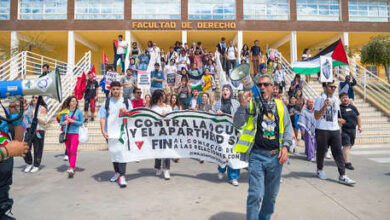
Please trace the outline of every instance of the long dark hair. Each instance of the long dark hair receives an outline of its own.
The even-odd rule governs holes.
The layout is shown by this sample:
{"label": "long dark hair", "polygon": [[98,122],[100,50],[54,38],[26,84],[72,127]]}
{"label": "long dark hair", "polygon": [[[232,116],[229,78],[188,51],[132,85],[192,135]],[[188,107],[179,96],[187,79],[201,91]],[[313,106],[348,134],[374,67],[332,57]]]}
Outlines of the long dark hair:
{"label": "long dark hair", "polygon": [[72,97],[68,97],[67,100],[66,98],[61,107],[61,110],[64,110],[65,108],[69,108],[70,102],[70,101]]}
{"label": "long dark hair", "polygon": [[77,102],[75,109],[76,111],[78,109],[78,105],[79,103],[76,97],[74,96],[70,96],[69,99],[69,106],[68,104],[70,110],[70,103],[73,98],[76,99],[76,104]]}
{"label": "long dark hair", "polygon": [[[179,104],[179,98],[177,94],[172,94],[170,100],[171,105],[172,109],[177,106],[181,106]],[[175,103],[172,103],[173,97],[177,98],[176,99]]]}
{"label": "long dark hair", "polygon": [[154,104],[155,106],[161,98],[162,96],[163,98],[164,94],[163,90],[159,89],[157,90],[155,90],[152,94],[152,95],[150,103],[151,108]]}
{"label": "long dark hair", "polygon": [[[48,109],[47,104],[44,100],[43,98],[42,98],[39,104],[41,106],[47,109]],[[33,105],[32,100],[31,100],[29,104],[32,105]],[[39,101],[39,98],[38,99]]]}

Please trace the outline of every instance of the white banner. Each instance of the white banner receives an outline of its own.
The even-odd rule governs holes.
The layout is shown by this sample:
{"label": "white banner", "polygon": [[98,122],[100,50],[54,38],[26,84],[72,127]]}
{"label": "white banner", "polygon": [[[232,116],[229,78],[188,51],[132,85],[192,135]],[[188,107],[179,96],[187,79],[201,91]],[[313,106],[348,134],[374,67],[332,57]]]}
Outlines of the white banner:
{"label": "white banner", "polygon": [[138,88],[145,89],[150,89],[151,85],[151,77],[150,72],[138,70],[137,74],[138,76],[137,82]]}
{"label": "white banner", "polygon": [[118,73],[109,71],[107,71],[105,77],[106,77],[105,88],[106,90],[110,90],[111,89],[110,84],[115,81],[119,81],[119,78]]}
{"label": "white banner", "polygon": [[144,108],[139,108],[121,115],[122,121],[120,139],[109,139],[108,144],[111,155],[112,161],[117,162],[130,162],[140,160],[159,158],[194,158],[204,160],[215,163],[222,166],[228,165],[233,168],[242,168],[247,166],[247,163],[240,161],[240,154],[233,151],[235,144],[241,132],[234,127],[232,118],[227,115],[217,115],[204,112],[188,111],[178,111],[169,113],[165,116],[162,116],[152,110]]}

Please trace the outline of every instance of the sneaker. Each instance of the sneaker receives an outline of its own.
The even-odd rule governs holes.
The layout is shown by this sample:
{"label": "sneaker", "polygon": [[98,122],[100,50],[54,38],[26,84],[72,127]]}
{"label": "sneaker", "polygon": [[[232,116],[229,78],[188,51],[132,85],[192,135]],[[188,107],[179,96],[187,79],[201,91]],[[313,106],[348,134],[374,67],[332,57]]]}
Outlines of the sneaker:
{"label": "sneaker", "polygon": [[68,178],[73,178],[74,174],[75,174],[74,169],[70,168],[67,170],[68,176]]}
{"label": "sneaker", "polygon": [[317,175],[320,179],[324,180],[327,179],[326,173],[322,170],[317,170]]}
{"label": "sneaker", "polygon": [[156,169],[156,176],[160,176],[162,174],[162,170],[160,169]]}
{"label": "sneaker", "polygon": [[356,181],[353,180],[348,177],[349,176],[343,175],[345,176],[340,176],[339,179],[339,183],[345,184],[348,185],[352,185],[356,184]]}
{"label": "sneaker", "polygon": [[127,182],[126,181],[125,176],[120,176],[119,179],[118,183],[120,187],[121,188],[125,188],[127,186]]}
{"label": "sneaker", "polygon": [[229,181],[233,186],[238,186],[239,184],[237,180],[233,180]]}
{"label": "sneaker", "polygon": [[218,179],[221,180],[224,178],[224,173],[218,172]]}
{"label": "sneaker", "polygon": [[114,175],[110,180],[110,182],[117,182],[119,177],[120,177],[119,173],[115,173]]}
{"label": "sneaker", "polygon": [[351,163],[345,163],[345,168],[350,170],[354,170],[354,168]]}
{"label": "sneaker", "polygon": [[39,167],[35,167],[35,165],[31,170],[30,172],[33,173],[35,173],[39,171]]}
{"label": "sneaker", "polygon": [[87,123],[88,121],[88,119],[84,119],[84,123]]}
{"label": "sneaker", "polygon": [[32,165],[27,165],[24,170],[25,174],[26,173],[30,172],[33,167]]}
{"label": "sneaker", "polygon": [[329,159],[331,159],[331,151],[329,149],[326,154],[326,158]]}
{"label": "sneaker", "polygon": [[164,178],[165,180],[169,180],[170,179],[170,175],[169,170],[165,170],[164,173]]}
{"label": "sneaker", "polygon": [[315,162],[315,158],[313,158],[308,161]]}
{"label": "sneaker", "polygon": [[199,160],[199,163],[202,164],[204,163],[204,160]]}
{"label": "sneaker", "polygon": [[68,161],[69,159],[69,158],[66,154],[64,157],[64,161]]}
{"label": "sneaker", "polygon": [[92,116],[91,121],[94,121],[94,118]]}

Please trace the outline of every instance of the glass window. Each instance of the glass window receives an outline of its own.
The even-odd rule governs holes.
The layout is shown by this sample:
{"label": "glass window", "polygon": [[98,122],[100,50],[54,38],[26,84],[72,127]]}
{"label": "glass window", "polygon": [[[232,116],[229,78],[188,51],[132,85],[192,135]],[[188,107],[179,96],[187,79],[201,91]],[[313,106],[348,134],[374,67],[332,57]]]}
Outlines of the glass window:
{"label": "glass window", "polygon": [[47,19],[50,20],[67,19],[67,1],[61,0],[19,0],[19,11],[18,15],[19,19],[28,20],[43,20]]}
{"label": "glass window", "polygon": [[336,21],[340,20],[340,8],[339,1],[337,0],[297,0],[297,20],[313,20],[332,21]]}
{"label": "glass window", "polygon": [[75,19],[124,19],[124,0],[109,0],[111,1],[103,0],[75,0]]}
{"label": "glass window", "polygon": [[349,21],[353,21],[374,22],[388,22],[390,17],[389,10],[389,1],[385,0],[350,0],[348,3],[349,17]]}
{"label": "glass window", "polygon": [[140,1],[132,0],[132,19],[181,19],[181,0],[146,0]]}
{"label": "glass window", "polygon": [[10,18],[10,0],[0,0],[0,20],[9,20]]}
{"label": "glass window", "polygon": [[188,0],[188,18],[191,19],[203,19],[207,20],[218,19],[229,19],[231,20],[236,18],[236,13],[235,0],[212,0],[214,1],[206,0]]}
{"label": "glass window", "polygon": [[366,69],[376,75],[377,75],[377,66],[375,65],[368,65],[367,64]]}
{"label": "glass window", "polygon": [[253,20],[288,20],[289,18],[289,0],[244,0],[244,19]]}

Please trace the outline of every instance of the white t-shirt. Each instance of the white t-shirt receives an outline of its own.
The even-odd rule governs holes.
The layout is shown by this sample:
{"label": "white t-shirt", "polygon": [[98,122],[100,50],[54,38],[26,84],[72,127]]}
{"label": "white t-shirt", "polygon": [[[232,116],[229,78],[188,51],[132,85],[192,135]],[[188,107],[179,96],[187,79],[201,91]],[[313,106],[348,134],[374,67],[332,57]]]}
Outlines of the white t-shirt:
{"label": "white t-shirt", "polygon": [[196,98],[192,98],[191,101],[191,108],[196,108],[197,103],[197,99]]}
{"label": "white t-shirt", "polygon": [[125,54],[125,48],[122,47],[126,47],[127,46],[127,42],[125,41],[118,41],[117,55],[118,54]]}
{"label": "white t-shirt", "polygon": [[170,106],[166,105],[163,107],[161,107],[157,105],[153,105],[151,108],[151,110],[152,110],[160,114],[161,114],[165,111],[166,114],[170,112],[172,112],[172,108]]}
{"label": "white t-shirt", "polygon": [[[318,120],[316,120],[316,129],[333,131],[340,130],[340,128],[338,122],[338,113],[340,110],[340,102],[338,98],[337,98],[333,95],[333,96],[328,98],[331,104],[326,110],[323,116]],[[320,111],[320,109],[324,106],[324,102],[327,97],[325,93],[321,93],[321,95],[315,100],[314,109],[316,111]]]}
{"label": "white t-shirt", "polygon": [[227,52],[228,58],[231,60],[235,60],[236,58],[235,52],[238,50],[234,47],[228,47]]}

